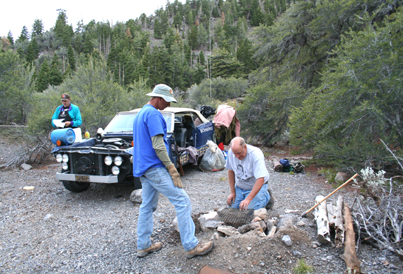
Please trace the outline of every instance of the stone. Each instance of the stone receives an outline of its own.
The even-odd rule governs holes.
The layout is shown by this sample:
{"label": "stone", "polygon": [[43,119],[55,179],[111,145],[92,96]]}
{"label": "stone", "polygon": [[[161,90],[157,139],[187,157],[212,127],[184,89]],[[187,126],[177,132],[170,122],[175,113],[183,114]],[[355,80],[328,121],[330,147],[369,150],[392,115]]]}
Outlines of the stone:
{"label": "stone", "polygon": [[221,236],[219,232],[215,232],[211,237],[210,239],[213,240],[218,240]]}
{"label": "stone", "polygon": [[278,232],[280,232],[288,229],[292,229],[293,227],[294,219],[294,215],[292,214],[283,214],[285,215],[280,215],[280,218],[278,224]]}
{"label": "stone", "polygon": [[45,219],[45,221],[50,219],[53,218],[53,214],[47,214],[43,219],[44,221]]}
{"label": "stone", "polygon": [[267,209],[265,208],[261,208],[259,209],[254,211],[254,216],[257,217],[258,217],[263,220],[267,219],[268,217]]}
{"label": "stone", "polygon": [[33,191],[34,190],[34,186],[26,186],[22,188],[24,189],[23,190],[29,191]]}
{"label": "stone", "polygon": [[305,226],[305,222],[302,220],[298,222],[297,225],[298,226]]}
{"label": "stone", "polygon": [[205,232],[208,231],[209,228],[217,228],[219,224],[222,224],[222,222],[219,222],[213,219],[219,214],[215,211],[211,211],[207,213],[200,215],[200,217],[198,219],[200,223],[201,230]]}
{"label": "stone", "polygon": [[28,170],[32,169],[32,166],[28,164],[24,163],[20,166],[23,170],[29,171]]}
{"label": "stone", "polygon": [[282,241],[288,246],[291,246],[292,245],[292,241],[290,237],[288,236],[290,235],[285,235],[282,237]]}
{"label": "stone", "polygon": [[179,232],[179,229],[177,217],[175,217],[173,221],[173,225],[175,230],[178,232]]}
{"label": "stone", "polygon": [[137,189],[133,191],[132,192],[130,196],[130,201],[133,201],[131,202],[136,203],[141,204],[142,202],[142,189]]}
{"label": "stone", "polygon": [[292,252],[293,256],[300,257],[303,255],[298,251],[294,250]]}
{"label": "stone", "polygon": [[341,172],[338,172],[335,177],[335,181],[340,182],[344,182],[348,180],[349,179],[349,175],[345,173]]}
{"label": "stone", "polygon": [[240,233],[233,227],[231,226],[218,226],[217,229],[217,231],[223,233],[228,236],[232,236]]}

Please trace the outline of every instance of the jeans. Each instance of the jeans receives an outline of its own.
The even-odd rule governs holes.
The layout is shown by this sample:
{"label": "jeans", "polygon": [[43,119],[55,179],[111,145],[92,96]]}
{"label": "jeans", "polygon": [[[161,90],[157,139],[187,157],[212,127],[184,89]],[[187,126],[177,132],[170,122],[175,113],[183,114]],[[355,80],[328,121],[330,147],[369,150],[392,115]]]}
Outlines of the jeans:
{"label": "jeans", "polygon": [[[268,191],[268,184],[263,184],[259,192],[257,194],[252,200],[248,206],[248,209],[252,209],[256,210],[262,208],[263,208],[267,205],[270,200],[270,195]],[[252,190],[245,190],[235,186],[235,190],[236,194],[235,200],[231,206],[231,208],[235,208],[239,209],[239,206],[242,201],[248,196],[251,191]]]}
{"label": "jeans", "polygon": [[154,168],[150,168],[140,179],[142,184],[142,203],[139,210],[139,215],[137,229],[137,250],[143,250],[151,246],[151,236],[153,229],[153,212],[157,209],[159,194],[160,193],[168,198],[175,208],[177,217],[181,241],[185,251],[189,251],[196,247],[198,243],[198,240],[195,236],[195,225],[191,216],[192,209],[189,197],[183,189],[175,186],[169,173],[165,167],[158,167]]}

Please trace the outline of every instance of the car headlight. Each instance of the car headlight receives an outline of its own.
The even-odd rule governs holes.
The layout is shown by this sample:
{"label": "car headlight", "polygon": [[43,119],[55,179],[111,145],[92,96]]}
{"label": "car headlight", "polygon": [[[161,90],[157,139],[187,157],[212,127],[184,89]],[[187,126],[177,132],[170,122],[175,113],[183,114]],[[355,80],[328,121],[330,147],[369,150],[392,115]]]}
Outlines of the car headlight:
{"label": "car headlight", "polygon": [[56,161],[60,163],[62,162],[62,155],[61,154],[57,154],[56,157]]}
{"label": "car headlight", "polygon": [[68,164],[65,162],[62,163],[62,168],[63,170],[67,170],[68,168]]}
{"label": "car headlight", "polygon": [[117,166],[121,166],[121,165],[123,162],[123,158],[120,156],[116,156],[114,160],[114,164]]}
{"label": "car headlight", "polygon": [[104,163],[108,166],[110,166],[112,163],[112,157],[110,156],[106,156],[104,159]]}
{"label": "car headlight", "polygon": [[113,165],[112,170],[113,175],[117,175],[121,172],[120,171],[119,167],[115,166],[114,167]]}
{"label": "car headlight", "polygon": [[67,163],[69,160],[69,158],[67,154],[63,154],[62,159],[64,163]]}

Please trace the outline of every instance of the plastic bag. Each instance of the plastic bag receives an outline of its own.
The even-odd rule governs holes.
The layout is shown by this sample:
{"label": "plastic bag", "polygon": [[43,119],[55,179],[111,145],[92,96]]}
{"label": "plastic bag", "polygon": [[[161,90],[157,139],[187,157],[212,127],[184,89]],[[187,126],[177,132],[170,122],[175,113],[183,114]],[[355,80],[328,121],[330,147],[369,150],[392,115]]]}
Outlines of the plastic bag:
{"label": "plastic bag", "polygon": [[203,171],[218,171],[224,169],[225,165],[225,160],[222,152],[215,143],[209,140],[207,143],[208,147],[199,165],[199,168]]}

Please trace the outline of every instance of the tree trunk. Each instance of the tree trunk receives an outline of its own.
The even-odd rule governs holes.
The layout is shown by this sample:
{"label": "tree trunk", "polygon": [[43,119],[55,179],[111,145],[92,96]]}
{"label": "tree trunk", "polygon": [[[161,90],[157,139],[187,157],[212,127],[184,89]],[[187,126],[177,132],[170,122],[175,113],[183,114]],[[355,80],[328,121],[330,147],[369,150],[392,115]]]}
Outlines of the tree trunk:
{"label": "tree trunk", "polygon": [[[331,242],[330,238],[329,227],[328,217],[327,216],[326,203],[321,203],[320,205],[315,208],[315,219],[317,224],[318,238],[319,242],[324,243],[329,243]],[[324,198],[325,197],[320,195],[316,197],[315,202],[318,203],[324,199]]]}
{"label": "tree trunk", "polygon": [[360,262],[357,257],[356,255],[355,246],[355,235],[353,227],[352,219],[349,207],[346,205],[344,205],[344,217],[346,233],[345,238],[345,245],[344,254],[340,257],[342,257],[346,264],[348,274],[349,273],[361,273],[360,270]]}

